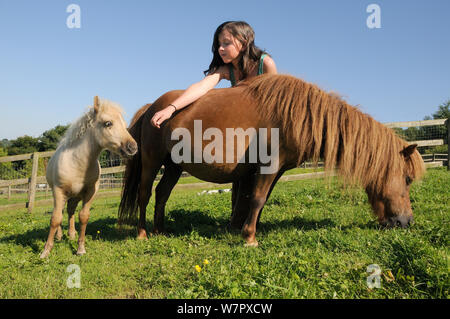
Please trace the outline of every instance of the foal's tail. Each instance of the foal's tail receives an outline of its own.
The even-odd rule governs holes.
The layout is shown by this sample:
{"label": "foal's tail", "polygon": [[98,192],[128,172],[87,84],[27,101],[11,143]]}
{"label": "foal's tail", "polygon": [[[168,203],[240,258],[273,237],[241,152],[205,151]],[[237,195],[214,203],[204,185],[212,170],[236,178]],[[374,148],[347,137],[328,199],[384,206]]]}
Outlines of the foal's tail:
{"label": "foal's tail", "polygon": [[151,105],[152,104],[147,104],[137,111],[132,120],[129,129],[128,128],[130,134],[135,140],[138,146],[138,151],[132,158],[127,161],[123,181],[121,202],[120,202],[118,214],[118,225],[125,224],[136,225],[137,221],[138,197],[138,192],[140,184],[142,167],[141,150],[141,129],[144,116],[143,116]]}

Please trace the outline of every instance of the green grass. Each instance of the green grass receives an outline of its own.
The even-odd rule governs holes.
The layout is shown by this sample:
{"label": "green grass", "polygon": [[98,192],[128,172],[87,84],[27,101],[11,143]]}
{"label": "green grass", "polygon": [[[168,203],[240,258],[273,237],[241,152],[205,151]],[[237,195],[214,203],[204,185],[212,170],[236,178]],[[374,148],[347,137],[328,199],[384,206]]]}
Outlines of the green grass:
{"label": "green grass", "polygon": [[[239,234],[225,231],[230,215],[230,193],[197,196],[198,190],[174,190],[166,208],[166,235],[153,236],[146,241],[136,241],[134,227],[117,228],[116,220],[119,198],[100,198],[94,202],[87,231],[86,256],[76,257],[77,242],[67,239],[67,219],[65,214],[63,226],[65,235],[61,242],[56,242],[49,258],[45,260],[38,259],[47,238],[51,207],[38,207],[31,217],[25,209],[0,212],[0,298],[448,298],[449,281],[448,272],[450,173],[443,169],[430,169],[422,182],[412,184],[411,197],[416,223],[409,229],[384,230],[379,227],[371,213],[365,193],[359,189],[344,189],[338,181],[311,180],[278,183],[264,209],[257,234],[260,248],[246,248]],[[381,270],[381,288],[368,289],[367,282],[367,266],[377,264]],[[81,288],[68,289],[66,282],[71,273],[65,272],[70,264],[80,265],[81,273]],[[151,229],[154,201],[152,197],[147,217]],[[199,273],[195,268],[196,264],[202,268]],[[202,264],[206,258],[210,263],[206,265]]]}

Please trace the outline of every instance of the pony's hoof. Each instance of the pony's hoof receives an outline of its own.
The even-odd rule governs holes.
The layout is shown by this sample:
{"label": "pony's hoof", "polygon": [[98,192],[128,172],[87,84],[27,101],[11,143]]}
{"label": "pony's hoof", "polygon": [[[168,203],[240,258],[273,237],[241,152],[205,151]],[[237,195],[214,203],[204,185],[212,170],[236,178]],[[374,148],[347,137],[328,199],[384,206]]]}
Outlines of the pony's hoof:
{"label": "pony's hoof", "polygon": [[246,247],[258,247],[258,243],[256,240],[253,242],[248,242],[243,245]]}
{"label": "pony's hoof", "polygon": [[82,249],[78,249],[77,253],[76,254],[77,256],[81,256],[85,254],[86,254],[86,250],[84,248]]}
{"label": "pony's hoof", "polygon": [[143,229],[138,229],[138,233],[137,238],[139,240],[146,240],[148,239],[147,236],[146,230],[142,228]]}

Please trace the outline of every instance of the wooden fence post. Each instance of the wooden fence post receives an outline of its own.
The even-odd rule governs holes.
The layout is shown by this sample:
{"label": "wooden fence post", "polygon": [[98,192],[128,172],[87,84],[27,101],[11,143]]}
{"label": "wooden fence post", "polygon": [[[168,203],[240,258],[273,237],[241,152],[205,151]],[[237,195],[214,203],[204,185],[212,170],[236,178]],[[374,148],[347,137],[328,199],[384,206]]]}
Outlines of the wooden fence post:
{"label": "wooden fence post", "polygon": [[38,173],[39,153],[35,152],[32,157],[33,158],[31,175],[29,183],[28,202],[28,213],[32,213],[34,206],[36,190],[37,176]]}
{"label": "wooden fence post", "polygon": [[448,118],[445,123],[447,128],[447,145],[448,149],[447,154],[447,170],[450,170],[450,118]]}

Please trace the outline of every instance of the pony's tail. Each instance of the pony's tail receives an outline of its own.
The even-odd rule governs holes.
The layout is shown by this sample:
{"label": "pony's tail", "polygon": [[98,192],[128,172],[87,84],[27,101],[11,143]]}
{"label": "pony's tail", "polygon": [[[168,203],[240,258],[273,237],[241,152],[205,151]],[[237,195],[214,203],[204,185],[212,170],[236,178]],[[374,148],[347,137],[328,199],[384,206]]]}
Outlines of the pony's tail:
{"label": "pony's tail", "polygon": [[147,104],[137,111],[131,122],[129,129],[129,132],[136,142],[138,146],[138,152],[130,159],[126,163],[126,167],[123,179],[122,195],[118,213],[118,224],[120,225],[124,224],[135,225],[137,224],[138,194],[140,184],[142,168],[141,149],[141,129],[144,116],[143,116],[151,105],[152,104]]}

